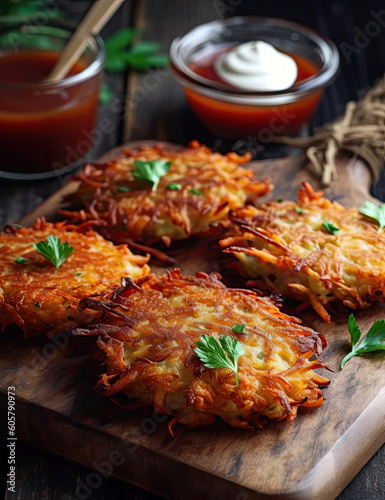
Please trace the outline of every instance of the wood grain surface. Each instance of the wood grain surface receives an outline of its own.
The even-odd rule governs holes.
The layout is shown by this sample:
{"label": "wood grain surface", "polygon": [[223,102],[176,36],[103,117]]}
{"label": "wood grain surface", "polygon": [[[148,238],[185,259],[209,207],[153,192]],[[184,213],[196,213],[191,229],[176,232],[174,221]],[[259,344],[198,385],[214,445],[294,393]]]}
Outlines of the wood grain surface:
{"label": "wood grain surface", "polygon": [[[318,409],[300,409],[298,417],[294,422],[271,423],[264,429],[252,432],[232,428],[220,422],[208,428],[193,430],[176,427],[176,438],[171,440],[164,417],[140,411],[128,412],[116,407],[92,390],[100,369],[94,358],[94,340],[89,338],[75,338],[62,334],[50,340],[39,338],[24,340],[17,330],[8,331],[0,340],[2,380],[1,385],[1,405],[5,403],[5,392],[8,385],[18,386],[17,425],[19,438],[47,450],[91,467],[99,467],[115,476],[170,498],[177,498],[250,499],[259,498],[328,500],[336,497],[385,440],[385,385],[383,356],[355,357],[348,363],[343,371],[339,370],[340,361],[350,347],[346,317],[333,318],[332,325],[325,324],[312,312],[300,315],[305,324],[323,333],[329,343],[323,357],[334,373],[321,373],[331,378],[331,384],[325,391],[326,403]],[[270,175],[277,188],[269,197],[293,198],[300,182],[309,178],[316,188],[318,182],[307,169],[303,156],[274,161],[252,163],[259,176]],[[367,198],[371,179],[367,169],[361,162],[341,158],[338,166],[339,178],[328,191],[327,195],[347,205],[360,205]],[[199,270],[221,270],[221,257],[204,242],[196,241],[171,248],[178,265],[187,275]],[[365,333],[374,320],[385,317],[384,305],[379,305],[356,314],[359,325]],[[42,205],[32,216],[51,215],[58,208],[59,194]],[[23,223],[30,223],[32,219],[24,218]],[[163,272],[164,268],[157,267],[156,272]],[[74,185],[63,189],[75,189]]]}

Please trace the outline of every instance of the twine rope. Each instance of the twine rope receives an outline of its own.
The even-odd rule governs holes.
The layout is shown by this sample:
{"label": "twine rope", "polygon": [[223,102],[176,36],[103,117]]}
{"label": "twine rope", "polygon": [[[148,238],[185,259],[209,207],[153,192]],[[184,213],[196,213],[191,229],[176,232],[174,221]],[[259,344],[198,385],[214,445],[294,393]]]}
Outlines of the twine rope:
{"label": "twine rope", "polygon": [[279,142],[306,149],[306,154],[316,173],[320,176],[325,187],[329,186],[332,181],[337,179],[336,158],[339,152],[347,151],[353,155],[362,158],[369,166],[376,180],[382,169],[385,158],[385,75],[366,95],[360,102],[348,102],[344,115],[333,122],[325,125],[313,136],[305,138],[282,137],[275,139]]}

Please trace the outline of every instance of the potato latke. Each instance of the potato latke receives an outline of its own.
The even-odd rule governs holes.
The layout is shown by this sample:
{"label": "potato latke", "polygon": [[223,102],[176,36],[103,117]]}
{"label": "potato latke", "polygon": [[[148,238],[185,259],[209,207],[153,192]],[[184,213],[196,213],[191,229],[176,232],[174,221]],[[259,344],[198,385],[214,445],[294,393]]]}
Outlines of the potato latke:
{"label": "potato latke", "polygon": [[249,206],[232,212],[231,219],[234,225],[228,236],[219,242],[226,252],[233,253],[241,263],[240,270],[248,276],[256,279],[254,286],[281,292],[312,306],[325,321],[330,322],[329,308],[332,303],[342,304],[351,309],[358,309],[367,307],[374,302],[384,301],[385,285],[385,240],[384,231],[378,232],[378,224],[372,219],[368,218],[353,208],[345,208],[338,203],[322,198],[322,192],[314,192],[309,183],[303,183],[302,188],[298,190],[298,201],[273,202],[256,206]]}
{"label": "potato latke", "polygon": [[[0,236],[0,323],[4,327],[9,324],[15,323],[23,329],[26,336],[42,333],[52,335],[88,323],[95,316],[94,312],[78,312],[78,301],[86,296],[118,286],[122,276],[138,278],[149,273],[148,258],[132,254],[126,245],[116,246],[85,226],[69,226],[61,222],[53,224],[39,218],[32,228],[17,228],[6,226]],[[56,272],[53,264],[34,249],[33,244],[46,239],[50,235],[57,236],[62,243],[67,242],[74,248],[72,253]]]}
{"label": "potato latke", "polygon": [[[325,345],[323,337],[300,325],[300,320],[283,314],[269,299],[259,297],[252,291],[227,288],[220,280],[220,275],[199,273],[194,277],[184,278],[178,269],[159,277],[152,275],[140,279],[136,284],[126,283],[110,297],[105,293],[97,298],[85,298],[80,302],[80,309],[104,309],[105,313],[100,324],[74,331],[80,335],[99,335],[98,346],[105,354],[106,373],[102,375],[98,385],[104,387],[107,397],[122,392],[130,398],[134,398],[144,406],[154,406],[156,413],[174,416],[169,429],[178,421],[190,427],[211,424],[217,415],[233,426],[244,428],[261,425],[269,419],[294,420],[299,406],[313,407],[323,404],[323,396],[319,387],[329,382],[312,370],[323,366],[316,357]],[[210,369],[205,367],[195,352],[196,343],[204,334],[218,338],[223,335],[235,338],[244,345],[245,354],[239,358],[239,388],[235,384],[235,373],[228,368]],[[234,324],[244,325],[244,333],[235,333],[232,328]]]}
{"label": "potato latke", "polygon": [[[226,155],[214,153],[208,148],[193,141],[188,148],[178,151],[159,146],[144,146],[134,151],[123,149],[121,158],[113,159],[103,164],[88,164],[76,178],[81,182],[78,192],[71,199],[81,201],[83,208],[77,212],[63,211],[61,213],[72,220],[83,221],[90,219],[99,219],[108,223],[109,238],[115,241],[121,241],[121,231],[129,238],[150,244],[162,240],[168,245],[173,240],[179,240],[194,235],[209,232],[211,223],[225,218],[231,209],[236,209],[270,191],[272,187],[268,180],[257,181],[253,170],[239,166],[250,160],[250,154],[239,156],[233,152]],[[151,189],[151,183],[135,179],[131,173],[135,160],[144,161],[151,161],[159,159],[172,161],[169,170],[161,179],[155,191]]]}

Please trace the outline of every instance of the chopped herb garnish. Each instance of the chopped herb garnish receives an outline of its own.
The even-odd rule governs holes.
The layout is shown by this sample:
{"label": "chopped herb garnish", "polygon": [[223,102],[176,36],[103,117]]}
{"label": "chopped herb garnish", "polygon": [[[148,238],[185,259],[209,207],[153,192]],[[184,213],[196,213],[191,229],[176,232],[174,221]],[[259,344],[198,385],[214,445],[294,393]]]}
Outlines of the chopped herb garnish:
{"label": "chopped herb garnish", "polygon": [[79,277],[80,276],[83,274],[79,272],[74,274],[76,275],[75,276]]}
{"label": "chopped herb garnish", "polygon": [[350,353],[344,357],[341,363],[341,370],[348,360],[357,355],[363,355],[370,352],[385,350],[385,320],[379,320],[374,323],[362,341],[357,345],[361,335],[361,332],[356,322],[354,315],[350,314],[348,321],[348,326],[352,344],[352,349]]}
{"label": "chopped herb garnish", "polygon": [[144,180],[148,181],[152,183],[152,191],[156,190],[161,178],[167,173],[171,165],[171,161],[167,161],[158,159],[160,160],[147,161],[143,161],[135,160],[131,172],[135,179]]}
{"label": "chopped herb garnish", "polygon": [[17,257],[14,262],[17,264],[25,264],[29,263],[29,260],[26,259],[22,257]]}
{"label": "chopped herb garnish", "polygon": [[130,188],[129,188],[125,186],[118,186],[117,189],[119,192],[123,192],[126,193],[131,191]]}
{"label": "chopped herb garnish", "polygon": [[385,226],[385,203],[378,206],[373,203],[369,201],[366,201],[363,207],[358,211],[362,214],[375,220],[379,223],[379,227],[378,232],[382,231]]}
{"label": "chopped herb garnish", "polygon": [[285,200],[283,198],[279,198],[276,200],[278,203],[281,203]]}
{"label": "chopped herb garnish", "polygon": [[203,194],[199,189],[193,188],[189,191],[189,193],[200,196],[201,195]]}
{"label": "chopped herb garnish", "polygon": [[59,238],[53,235],[49,235],[46,241],[41,241],[37,244],[33,244],[33,247],[42,255],[52,263],[55,267],[55,272],[71,254],[75,248],[69,246],[68,242],[62,243]]}
{"label": "chopped herb garnish", "polygon": [[304,210],[298,207],[295,207],[296,212],[299,214],[303,214],[304,212]]}
{"label": "chopped herb garnish", "polygon": [[172,183],[168,184],[166,188],[169,190],[178,191],[180,191],[182,188],[183,187],[179,184],[175,183]]}
{"label": "chopped herb garnish", "polygon": [[213,337],[203,335],[197,343],[195,350],[196,353],[200,359],[207,368],[227,368],[231,370],[235,373],[237,387],[239,386],[238,371],[238,358],[244,354],[244,349],[242,344],[236,339],[230,336],[221,336],[219,342]]}
{"label": "chopped herb garnish", "polygon": [[323,222],[323,225],[330,234],[335,234],[339,232],[339,228],[333,225],[333,223],[326,221],[327,222]]}
{"label": "chopped herb garnish", "polygon": [[232,325],[232,330],[236,333],[245,333],[244,330],[246,326],[245,324],[236,324]]}

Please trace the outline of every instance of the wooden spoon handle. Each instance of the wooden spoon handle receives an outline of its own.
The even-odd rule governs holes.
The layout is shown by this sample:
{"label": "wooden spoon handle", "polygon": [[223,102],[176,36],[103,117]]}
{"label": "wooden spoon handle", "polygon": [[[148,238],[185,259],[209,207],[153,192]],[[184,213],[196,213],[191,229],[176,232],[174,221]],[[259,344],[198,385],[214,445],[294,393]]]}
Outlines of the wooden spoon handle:
{"label": "wooden spoon handle", "polygon": [[118,8],[122,4],[124,0],[97,0],[90,9],[85,17],[65,47],[53,69],[47,78],[45,82],[54,83],[64,78],[73,66],[79,59],[85,50],[88,42],[89,36],[98,34],[99,32]]}

